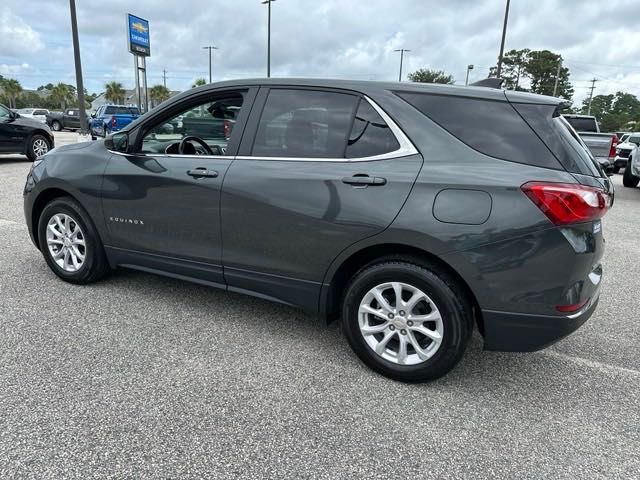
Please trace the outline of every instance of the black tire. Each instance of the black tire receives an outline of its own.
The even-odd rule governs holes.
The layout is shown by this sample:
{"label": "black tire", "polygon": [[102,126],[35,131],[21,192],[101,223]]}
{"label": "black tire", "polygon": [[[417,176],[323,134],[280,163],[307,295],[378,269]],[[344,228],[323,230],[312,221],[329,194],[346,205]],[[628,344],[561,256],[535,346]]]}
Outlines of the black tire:
{"label": "black tire", "polygon": [[629,159],[626,167],[623,174],[623,183],[624,187],[633,188],[637,187],[640,182],[640,177],[634,176],[631,171],[631,159]]}
{"label": "black tire", "polygon": [[[463,291],[451,276],[434,266],[420,260],[408,258],[382,259],[375,263],[368,265],[354,275],[344,296],[342,312],[342,327],[349,344],[360,359],[373,370],[392,379],[405,382],[419,382],[435,380],[450,371],[462,357],[473,328],[473,316],[470,304]],[[361,301],[372,288],[386,282],[401,282],[416,287],[429,296],[441,314],[442,320],[442,342],[431,358],[415,365],[401,365],[379,356],[367,343],[360,329],[358,313]]]}
{"label": "black tire", "polygon": [[[94,282],[104,277],[110,270],[101,240],[91,220],[85,210],[74,200],[68,197],[59,197],[47,204],[41,213],[38,223],[38,236],[40,248],[47,264],[56,275],[65,281],[76,284],[86,284]],[[47,244],[47,223],[57,214],[64,214],[69,216],[73,221],[77,223],[84,235],[85,247],[85,260],[76,272],[67,272],[55,262]]]}
{"label": "black tire", "polygon": [[53,120],[51,126],[52,130],[57,131],[61,131],[62,129],[62,125],[59,121],[55,120]]}
{"label": "black tire", "polygon": [[35,150],[37,142],[44,142],[46,145],[46,151],[39,154],[44,154],[51,149],[51,145],[49,139],[39,134],[35,134],[30,138],[27,146],[27,150],[26,155],[30,161],[35,161],[39,155]]}

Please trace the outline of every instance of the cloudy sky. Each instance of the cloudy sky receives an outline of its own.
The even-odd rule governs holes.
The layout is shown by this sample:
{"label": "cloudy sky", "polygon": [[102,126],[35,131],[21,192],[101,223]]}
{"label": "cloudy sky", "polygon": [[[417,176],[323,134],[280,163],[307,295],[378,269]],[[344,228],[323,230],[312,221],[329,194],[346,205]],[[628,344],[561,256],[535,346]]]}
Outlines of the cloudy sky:
{"label": "cloudy sky", "polygon": [[[411,49],[405,58],[405,73],[423,67],[442,69],[453,75],[457,83],[464,83],[466,64],[475,64],[471,80],[485,78],[498,56],[505,0],[277,0],[273,5],[272,30],[272,75],[393,80],[397,79],[399,62],[398,48]],[[76,0],[85,85],[90,92],[101,92],[106,81],[117,80],[129,88],[133,87],[133,59],[127,51],[125,13],[131,12],[150,21],[152,55],[147,62],[149,86],[162,82],[162,70],[167,69],[167,86],[176,90],[188,88],[196,77],[208,77],[208,57],[203,45],[216,45],[220,49],[214,52],[213,80],[265,76],[267,7],[256,0],[108,0],[103,2]],[[561,54],[570,70],[577,104],[587,96],[590,78],[598,78],[596,93],[612,93],[622,89],[640,96],[640,28],[638,0],[512,0],[505,49],[519,48],[548,49]],[[74,77],[68,0],[0,0],[0,74],[16,78],[27,88],[60,81],[75,83]]]}

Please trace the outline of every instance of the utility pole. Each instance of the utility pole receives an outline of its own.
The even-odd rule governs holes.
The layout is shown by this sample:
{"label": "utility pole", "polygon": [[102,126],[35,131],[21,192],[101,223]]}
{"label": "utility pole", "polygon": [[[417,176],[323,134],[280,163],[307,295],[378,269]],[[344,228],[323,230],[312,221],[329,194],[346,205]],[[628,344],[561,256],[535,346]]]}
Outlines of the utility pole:
{"label": "utility pole", "polygon": [[396,49],[395,52],[400,52],[400,61],[399,74],[398,81],[401,82],[402,80],[403,60],[404,54],[405,52],[409,52],[412,50],[406,49]]}
{"label": "utility pole", "polygon": [[510,4],[510,0],[507,0],[506,3],[502,35],[501,44],[498,62],[497,69],[497,78],[501,78],[501,74],[502,64],[504,49],[506,34],[508,19],[509,10]]}
{"label": "utility pole", "polygon": [[467,67],[465,83],[465,87],[466,86],[468,85],[469,75],[470,71],[475,68],[473,64],[469,64]]}
{"label": "utility pole", "polygon": [[277,0],[265,0],[261,2],[263,5],[266,4],[268,5],[268,22],[267,45],[267,78],[270,78],[271,48],[271,3]]}
{"label": "utility pole", "polygon": [[203,49],[208,49],[209,53],[209,83],[212,83],[212,50],[216,50],[219,48],[215,46],[204,46]]}
{"label": "utility pole", "polygon": [[163,69],[163,84],[166,89],[166,73],[167,73],[166,69]]}
{"label": "utility pole", "polygon": [[591,114],[591,109],[593,97],[593,92],[595,88],[595,82],[598,80],[595,78],[594,77],[591,81],[592,84],[590,88],[590,93],[589,100],[587,116]]}
{"label": "utility pole", "polygon": [[77,23],[75,0],[70,0],[70,9],[74,55],[76,79],[76,86],[79,105],[79,115],[80,129],[82,134],[87,134],[87,120],[85,108],[85,102],[80,53],[79,46],[79,41]]}
{"label": "utility pole", "polygon": [[562,59],[561,56],[558,60],[558,64],[555,81],[553,93],[553,96],[556,97],[558,88],[560,72],[562,64]]}

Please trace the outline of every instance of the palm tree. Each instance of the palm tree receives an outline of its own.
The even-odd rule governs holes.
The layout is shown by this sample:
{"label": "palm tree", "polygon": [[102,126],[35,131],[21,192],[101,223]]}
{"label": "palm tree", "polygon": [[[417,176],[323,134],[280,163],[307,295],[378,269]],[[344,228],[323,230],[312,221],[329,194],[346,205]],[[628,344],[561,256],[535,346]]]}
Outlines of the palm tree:
{"label": "palm tree", "polygon": [[204,85],[208,84],[207,83],[206,79],[202,78],[199,78],[195,80],[196,81],[192,84],[192,88],[195,88]]}
{"label": "palm tree", "polygon": [[105,99],[112,102],[117,103],[124,103],[125,93],[123,86],[120,82],[113,81],[105,84]]}
{"label": "palm tree", "polygon": [[73,101],[75,96],[75,89],[70,85],[59,83],[51,88],[50,95],[50,99],[55,102],[58,103],[63,110],[66,108],[67,104]]}
{"label": "palm tree", "polygon": [[166,100],[170,97],[170,90],[163,85],[158,84],[154,86],[149,89],[149,96],[153,105],[156,106]]}
{"label": "palm tree", "polygon": [[23,90],[21,85],[18,80],[12,79],[2,79],[2,89],[4,94],[8,100],[10,108],[16,108],[16,99],[19,97]]}

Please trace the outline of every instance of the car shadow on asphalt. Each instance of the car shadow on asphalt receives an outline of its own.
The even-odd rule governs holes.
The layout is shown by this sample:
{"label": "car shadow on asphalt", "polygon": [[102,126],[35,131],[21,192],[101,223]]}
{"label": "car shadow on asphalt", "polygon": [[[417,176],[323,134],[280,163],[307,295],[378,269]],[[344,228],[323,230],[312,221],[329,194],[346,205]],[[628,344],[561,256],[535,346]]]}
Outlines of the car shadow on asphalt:
{"label": "car shadow on asphalt", "polygon": [[[215,289],[155,275],[119,269],[99,285],[112,291],[121,288],[143,298],[147,295],[157,295],[161,292],[162,298],[171,304],[176,311],[191,309],[193,318],[211,317],[211,308],[214,304],[218,310],[231,313],[241,311],[248,325],[260,330],[260,334],[278,336],[284,331],[296,330],[297,337],[311,339],[318,343],[317,348],[325,350],[346,369],[357,369],[349,375],[366,376],[366,381],[400,383],[385,378],[371,371],[359,361],[348,345],[336,321],[326,325],[324,321],[291,307],[244,295]],[[579,375],[592,375],[592,369],[558,356],[537,352],[526,353],[490,352],[483,350],[483,340],[479,332],[475,330],[461,361],[451,372],[434,382],[411,385],[409,388],[439,390],[500,391],[525,390],[561,390],[569,377]],[[212,321],[232,321],[218,317]],[[182,317],[180,321],[189,321],[188,317]]]}
{"label": "car shadow on asphalt", "polygon": [[30,163],[30,161],[26,156],[10,155],[5,156],[1,155],[0,156],[0,164],[4,164],[25,163]]}

